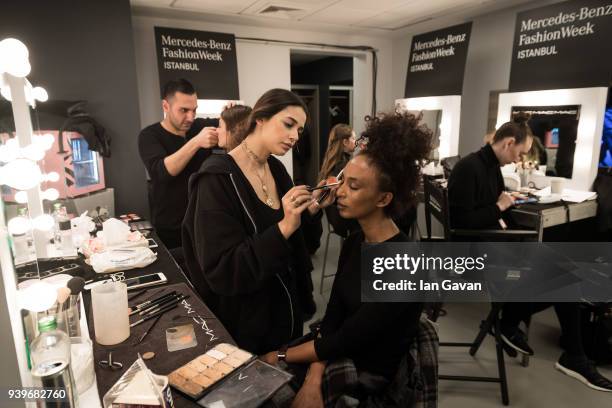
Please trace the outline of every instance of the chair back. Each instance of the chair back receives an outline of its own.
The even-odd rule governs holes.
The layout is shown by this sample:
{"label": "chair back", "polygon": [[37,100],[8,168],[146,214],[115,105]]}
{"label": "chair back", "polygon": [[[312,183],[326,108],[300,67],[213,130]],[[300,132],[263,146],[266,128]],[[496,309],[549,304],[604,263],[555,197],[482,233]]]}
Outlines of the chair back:
{"label": "chair back", "polygon": [[447,180],[448,179],[452,170],[457,163],[458,163],[461,158],[461,156],[457,155],[458,156],[453,156],[442,159],[440,162],[443,168],[444,172],[444,176]]}
{"label": "chair back", "polygon": [[431,241],[431,224],[432,216],[442,224],[444,232],[444,240],[450,240],[450,222],[448,196],[445,179],[444,179],[423,175],[425,210],[427,237]]}

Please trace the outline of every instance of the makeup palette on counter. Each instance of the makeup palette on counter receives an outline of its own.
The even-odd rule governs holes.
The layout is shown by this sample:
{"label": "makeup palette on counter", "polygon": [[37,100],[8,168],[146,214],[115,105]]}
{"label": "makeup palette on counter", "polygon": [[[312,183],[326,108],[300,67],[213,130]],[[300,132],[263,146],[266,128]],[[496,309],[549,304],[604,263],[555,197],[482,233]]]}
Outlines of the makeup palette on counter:
{"label": "makeup palette on counter", "polygon": [[199,398],[220,381],[248,362],[252,360],[254,356],[250,353],[226,343],[218,344],[212,349],[172,372],[168,376],[169,382],[173,387],[195,399]]}

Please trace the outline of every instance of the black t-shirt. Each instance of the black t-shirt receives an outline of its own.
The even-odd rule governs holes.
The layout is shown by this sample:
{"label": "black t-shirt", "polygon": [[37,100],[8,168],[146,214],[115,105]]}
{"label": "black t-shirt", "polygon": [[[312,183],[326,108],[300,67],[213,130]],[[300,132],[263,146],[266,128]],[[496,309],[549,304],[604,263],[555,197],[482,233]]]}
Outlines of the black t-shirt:
{"label": "black t-shirt", "polygon": [[152,224],[157,228],[180,231],[182,221],[187,208],[188,196],[188,181],[190,176],[199,169],[203,162],[210,154],[210,149],[199,149],[179,175],[173,177],[169,174],[164,163],[165,157],[173,154],[184,146],[189,140],[195,136],[206,126],[217,126],[217,120],[197,118],[187,133],[185,137],[171,133],[164,129],[160,123],[156,123],[145,128],[140,132],[138,140],[140,156],[150,177],[151,187],[150,198]]}
{"label": "black t-shirt", "polygon": [[[396,372],[402,358],[408,351],[408,346],[416,334],[423,303],[390,303],[361,302],[361,245],[364,240],[363,232],[359,231],[350,235],[344,242],[338,263],[338,269],[334,281],[330,298],[321,327],[321,337],[315,340],[315,349],[319,360],[333,360],[341,358],[351,358],[358,369],[385,376],[391,380]],[[401,232],[385,242],[408,242],[408,237]]]}

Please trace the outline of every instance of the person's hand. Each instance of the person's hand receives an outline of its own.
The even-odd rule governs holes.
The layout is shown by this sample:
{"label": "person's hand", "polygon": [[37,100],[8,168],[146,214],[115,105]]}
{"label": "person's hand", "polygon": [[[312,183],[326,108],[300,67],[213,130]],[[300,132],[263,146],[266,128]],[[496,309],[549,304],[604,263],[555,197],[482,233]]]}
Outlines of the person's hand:
{"label": "person's hand", "polygon": [[299,228],[301,221],[301,214],[312,202],[312,193],[308,191],[306,186],[302,185],[300,186],[296,186],[289,190],[283,197],[281,201],[283,209],[284,217],[279,223],[279,228],[283,236],[287,239]]}
{"label": "person's hand", "polygon": [[307,380],[301,387],[291,405],[291,408],[323,408],[323,398],[320,384],[314,383]]}
{"label": "person's hand", "polygon": [[503,212],[514,205],[514,200],[515,200],[512,196],[505,192],[502,192],[498,198],[497,203],[496,203],[499,209]]}
{"label": "person's hand", "polygon": [[272,351],[260,356],[260,360],[261,360],[271,365],[277,366],[278,362],[278,352],[276,351]]}
{"label": "person's hand", "polygon": [[[313,202],[308,208],[310,213],[313,215],[320,209],[325,208],[331,205],[335,202],[336,196],[336,191],[340,185],[336,185],[328,189],[321,189],[313,191]],[[317,187],[327,184],[332,184],[330,183],[336,182],[335,177],[333,181],[329,179],[320,181],[317,185]],[[318,201],[322,196],[326,196],[320,202]]]}
{"label": "person's hand", "polygon": [[192,140],[201,148],[211,148],[218,145],[218,137],[217,128],[213,127],[204,127]]}
{"label": "person's hand", "polygon": [[238,104],[234,101],[228,101],[224,107],[224,110],[229,109],[237,105]]}

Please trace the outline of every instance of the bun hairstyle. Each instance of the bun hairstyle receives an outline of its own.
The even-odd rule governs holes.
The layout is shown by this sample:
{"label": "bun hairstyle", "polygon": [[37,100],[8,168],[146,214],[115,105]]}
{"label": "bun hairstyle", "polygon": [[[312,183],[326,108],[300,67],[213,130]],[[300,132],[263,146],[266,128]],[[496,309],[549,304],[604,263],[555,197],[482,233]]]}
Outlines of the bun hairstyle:
{"label": "bun hairstyle", "polygon": [[223,120],[226,126],[227,131],[231,133],[231,146],[227,147],[228,152],[241,143],[245,134],[244,129],[246,126],[248,118],[252,111],[251,107],[243,105],[235,105],[225,109],[221,112],[220,116]]}
{"label": "bun hairstyle", "polygon": [[239,136],[242,141],[244,138],[255,130],[257,124],[257,120],[264,119],[269,119],[279,112],[290,106],[294,106],[302,108],[307,116],[308,114],[308,109],[302,99],[291,91],[279,88],[275,88],[267,91],[261,96],[255,104],[249,116],[243,134]]}
{"label": "bun hairstyle", "polygon": [[366,121],[366,128],[362,135],[369,141],[366,147],[359,154],[367,157],[372,165],[379,170],[379,189],[384,192],[393,192],[393,198],[390,204],[384,208],[385,214],[390,217],[400,216],[416,202],[416,191],[419,183],[423,161],[428,157],[432,148],[432,131],[426,126],[419,124],[421,118],[406,112],[397,112],[393,113],[383,113]]}
{"label": "bun hairstyle", "polygon": [[493,140],[493,144],[508,137],[514,137],[516,144],[522,144],[529,137],[534,137],[528,123],[531,115],[525,112],[520,112],[513,114],[512,121],[504,123],[495,133]]}

